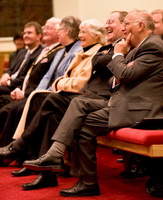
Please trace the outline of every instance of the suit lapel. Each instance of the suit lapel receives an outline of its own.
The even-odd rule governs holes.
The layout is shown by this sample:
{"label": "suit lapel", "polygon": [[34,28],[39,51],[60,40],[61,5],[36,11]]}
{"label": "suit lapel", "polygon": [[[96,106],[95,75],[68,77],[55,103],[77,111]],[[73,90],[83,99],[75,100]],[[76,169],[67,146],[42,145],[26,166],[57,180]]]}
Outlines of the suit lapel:
{"label": "suit lapel", "polygon": [[150,34],[140,45],[129,52],[126,57],[125,62],[126,63],[128,63],[136,59],[137,57],[137,55],[141,47],[153,34]]}
{"label": "suit lapel", "polygon": [[132,61],[137,57],[135,56],[137,51],[137,48],[135,48],[131,50],[127,55],[125,59],[125,63],[128,63]]}

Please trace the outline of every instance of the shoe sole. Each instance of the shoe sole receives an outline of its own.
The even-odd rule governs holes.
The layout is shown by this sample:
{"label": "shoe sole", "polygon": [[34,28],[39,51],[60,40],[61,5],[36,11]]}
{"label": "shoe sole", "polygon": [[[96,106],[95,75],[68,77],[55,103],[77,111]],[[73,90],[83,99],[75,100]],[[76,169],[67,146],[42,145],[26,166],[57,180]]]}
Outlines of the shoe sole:
{"label": "shoe sole", "polygon": [[33,186],[29,187],[31,186],[27,187],[24,187],[26,186],[23,187],[22,185],[22,189],[25,191],[29,190],[33,190],[40,189],[48,187],[55,187],[59,185],[57,184],[51,184],[49,185],[45,185],[37,186],[31,187]]}
{"label": "shoe sole", "polygon": [[57,172],[61,172],[65,170],[63,169],[59,168],[58,169],[56,165],[55,167],[53,166],[44,166],[46,167],[42,166],[34,165],[29,165],[23,164],[23,167],[25,167],[32,170],[37,171],[48,171]]}
{"label": "shoe sole", "polygon": [[60,196],[71,197],[75,197],[88,196],[98,196],[101,194],[99,193],[89,193],[79,194],[73,195],[75,194],[66,194],[62,193],[64,194],[60,193]]}
{"label": "shoe sole", "polygon": [[17,177],[22,177],[31,175],[35,175],[39,173],[33,172],[30,173],[26,173],[22,174],[24,173],[20,174],[17,174],[11,173],[12,176]]}

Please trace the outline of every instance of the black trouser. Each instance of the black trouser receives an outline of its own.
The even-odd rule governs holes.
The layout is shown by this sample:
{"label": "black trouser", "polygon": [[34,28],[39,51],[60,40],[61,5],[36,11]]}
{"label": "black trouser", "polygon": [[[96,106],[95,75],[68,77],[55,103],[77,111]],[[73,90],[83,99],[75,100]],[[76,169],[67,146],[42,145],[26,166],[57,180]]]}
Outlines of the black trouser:
{"label": "black trouser", "polygon": [[0,109],[0,119],[1,123],[0,124],[0,128],[2,135],[0,139],[0,146],[2,147],[8,145],[12,140],[13,135],[16,129],[22,114],[25,104],[27,99],[22,99],[24,100],[20,100],[17,102],[12,102],[9,104]]}

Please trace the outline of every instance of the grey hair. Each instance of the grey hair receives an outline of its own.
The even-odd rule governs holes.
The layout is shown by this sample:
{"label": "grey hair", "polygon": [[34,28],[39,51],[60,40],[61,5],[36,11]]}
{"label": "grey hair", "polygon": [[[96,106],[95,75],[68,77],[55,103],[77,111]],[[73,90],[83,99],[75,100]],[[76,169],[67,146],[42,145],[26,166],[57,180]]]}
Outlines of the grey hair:
{"label": "grey hair", "polygon": [[91,19],[83,21],[80,25],[80,28],[85,27],[86,27],[89,32],[92,36],[98,35],[99,39],[97,42],[103,45],[107,44],[106,43],[106,31],[103,24],[98,20],[96,19]]}
{"label": "grey hair", "polygon": [[150,30],[154,31],[155,27],[153,19],[150,13],[149,13],[145,10],[134,10],[128,13],[130,14],[134,14],[134,17],[135,15],[137,21],[143,22],[146,28]]}
{"label": "grey hair", "polygon": [[67,16],[63,18],[60,24],[60,26],[61,24],[64,28],[69,29],[69,37],[75,40],[78,40],[79,39],[78,36],[80,30],[79,29],[79,25],[81,24],[81,20],[77,17],[71,16]]}

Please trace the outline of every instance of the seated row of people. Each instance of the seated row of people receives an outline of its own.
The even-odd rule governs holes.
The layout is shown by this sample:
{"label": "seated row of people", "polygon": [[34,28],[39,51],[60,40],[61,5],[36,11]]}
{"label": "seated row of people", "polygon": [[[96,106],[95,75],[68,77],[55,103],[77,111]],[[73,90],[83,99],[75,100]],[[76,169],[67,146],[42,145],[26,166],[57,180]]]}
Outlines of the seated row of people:
{"label": "seated row of people", "polygon": [[[64,74],[73,58],[74,58],[75,54],[76,53],[82,50],[82,48],[78,39],[79,25],[81,22],[79,19],[71,16],[64,18],[60,24],[65,24],[65,29],[69,29],[69,33],[65,33],[62,31],[57,31],[60,21],[60,20],[53,18],[49,19],[46,23],[44,27],[43,34],[43,40],[46,45],[47,52],[43,51],[36,61],[36,63],[32,69],[29,76],[28,83],[25,90],[20,91],[19,89],[15,89],[11,94],[15,97],[13,101],[5,106],[3,106],[0,112],[0,117],[3,122],[0,129],[2,133],[1,143],[0,145],[4,145],[11,140],[14,132],[22,113],[26,100],[29,95],[34,89],[39,90],[47,89],[52,90],[51,85],[53,81]],[[12,114],[15,116],[11,126],[7,126],[7,122]],[[21,92],[24,92],[26,99],[19,98]],[[33,84],[39,79],[38,76],[42,76],[42,80],[37,84]],[[2,98],[6,98],[6,94],[0,97]],[[17,116],[13,113],[17,112]],[[38,61],[42,57],[39,63]],[[15,111],[19,109],[19,113],[18,111]],[[7,135],[4,133],[7,132]],[[26,82],[26,80],[23,81]]]}
{"label": "seated row of people", "polygon": [[[1,165],[5,164],[6,159],[14,160],[18,159],[22,161],[36,157],[39,159],[26,161],[23,164],[24,168],[23,173],[32,173],[32,170],[42,172],[37,179],[42,181],[35,181],[31,183],[22,185],[24,189],[35,189],[51,185],[57,186],[57,173],[64,170],[63,156],[66,149],[70,149],[71,159],[71,174],[80,178],[73,188],[60,191],[60,194],[64,196],[85,196],[100,195],[100,190],[97,178],[96,161],[96,137],[102,134],[107,134],[110,130],[128,126],[130,126],[144,117],[153,117],[162,116],[162,96],[161,91],[163,88],[162,76],[163,78],[163,50],[162,46],[163,42],[161,38],[153,34],[155,30],[154,23],[151,15],[145,11],[135,10],[129,13],[122,11],[114,11],[109,17],[105,26],[108,45],[104,46],[106,37],[104,27],[98,20],[87,20],[77,24],[80,29],[79,35],[80,43],[83,49],[66,65],[68,67],[63,76],[59,76],[52,85],[52,91],[47,91],[48,87],[43,87],[46,91],[37,90],[31,93],[26,103],[16,105],[13,112],[13,104],[7,111],[2,111],[6,106],[1,107],[0,113],[4,116],[8,113],[4,122],[11,123],[16,114],[19,119],[23,108],[25,106],[19,125],[17,126],[18,121],[17,118],[14,125],[16,130],[13,142],[5,141],[0,149],[0,153]],[[74,25],[70,26],[70,16],[61,20],[58,32],[59,42],[62,46],[58,44],[54,58],[47,70],[48,76],[56,73],[62,62],[66,57],[72,47],[76,42],[77,38],[69,43],[65,42],[68,36],[71,40],[74,35],[73,29]],[[52,27],[49,26],[43,35],[47,36]],[[57,64],[55,62],[60,51],[64,52],[58,60]],[[5,138],[7,134],[2,133],[2,138]],[[13,136],[12,130],[9,139]],[[50,67],[55,64],[55,69]]]}

